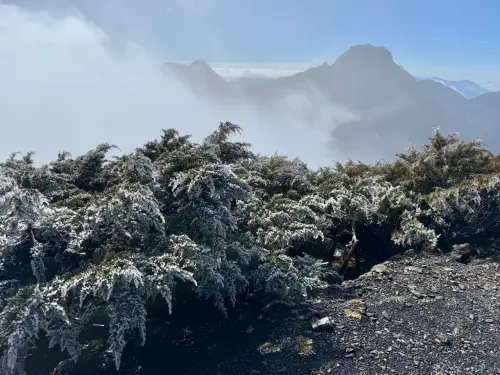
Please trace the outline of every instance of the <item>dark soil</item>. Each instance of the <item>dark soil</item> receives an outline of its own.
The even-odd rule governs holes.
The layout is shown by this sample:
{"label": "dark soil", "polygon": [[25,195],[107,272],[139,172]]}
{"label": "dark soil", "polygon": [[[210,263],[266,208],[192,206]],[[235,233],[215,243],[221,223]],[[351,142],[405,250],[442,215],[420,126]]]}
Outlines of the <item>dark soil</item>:
{"label": "dark soil", "polygon": [[[208,304],[189,304],[176,308],[171,317],[158,314],[149,321],[147,344],[143,347],[129,346],[124,356],[121,371],[116,374],[107,358],[95,355],[92,349],[77,366],[61,366],[60,374],[209,375],[340,374],[344,375],[409,374],[455,375],[464,374],[500,374],[500,266],[493,259],[473,260],[466,265],[447,255],[415,255],[407,254],[378,265],[359,278],[317,292],[305,301],[263,305],[249,302],[240,304],[230,311],[227,319]],[[320,331],[312,328],[312,323],[324,317],[331,317],[332,324]],[[29,370],[29,375],[48,374],[38,366]],[[96,347],[105,347],[105,341],[96,343]]]}

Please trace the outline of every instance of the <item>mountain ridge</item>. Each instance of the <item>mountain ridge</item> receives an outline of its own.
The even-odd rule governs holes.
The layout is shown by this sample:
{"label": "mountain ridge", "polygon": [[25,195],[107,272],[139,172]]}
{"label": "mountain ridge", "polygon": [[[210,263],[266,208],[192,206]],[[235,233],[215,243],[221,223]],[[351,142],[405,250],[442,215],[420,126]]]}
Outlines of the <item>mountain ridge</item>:
{"label": "mountain ridge", "polygon": [[[472,80],[451,81],[413,76],[394,60],[392,53],[385,47],[366,44],[353,46],[340,55],[332,64],[324,63],[293,75],[265,80],[234,83],[226,81],[204,62],[197,61],[196,65],[202,65],[207,74],[205,79],[190,66],[184,69],[173,69],[175,75],[195,88],[196,92],[208,98],[222,97],[240,100],[250,103],[256,108],[280,108],[291,113],[313,127],[316,120],[315,114],[327,107],[334,106],[350,111],[355,119],[339,122],[333,113],[330,118],[320,117],[324,128],[331,126],[332,145],[354,157],[369,161],[382,158],[391,158],[401,142],[409,144],[421,144],[427,140],[427,136],[433,127],[440,127],[444,133],[458,130],[465,139],[476,136],[478,128],[480,138],[500,139],[500,132],[495,125],[500,119],[500,95],[488,96],[488,91],[475,96],[466,95],[455,87],[449,87],[458,82],[469,86]],[[300,97],[309,104],[303,107],[296,101],[291,104],[285,99],[291,96]],[[197,87],[200,79],[206,81],[204,93]],[[481,91],[480,85],[475,84],[477,90]],[[494,149],[496,145],[488,144]]]}
{"label": "mountain ridge", "polygon": [[482,95],[491,91],[483,87],[477,83],[473,81],[467,79],[455,80],[449,80],[438,77],[416,77],[417,79],[422,80],[431,80],[442,84],[461,94],[468,99],[472,99],[478,96]]}

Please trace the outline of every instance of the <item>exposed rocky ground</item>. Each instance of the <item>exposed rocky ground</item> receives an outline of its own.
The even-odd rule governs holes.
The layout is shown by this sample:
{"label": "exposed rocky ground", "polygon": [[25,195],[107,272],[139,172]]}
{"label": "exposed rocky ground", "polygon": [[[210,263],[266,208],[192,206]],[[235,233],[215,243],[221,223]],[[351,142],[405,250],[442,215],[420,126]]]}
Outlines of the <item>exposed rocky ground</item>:
{"label": "exposed rocky ground", "polygon": [[[192,316],[201,314],[187,306],[174,313],[175,327],[147,328],[150,333],[145,348],[130,347],[125,354],[121,373],[152,375],[161,374],[184,375],[307,374],[341,374],[345,375],[410,374],[454,375],[463,374],[500,374],[500,294],[499,290],[500,268],[495,259],[472,260],[466,265],[450,255],[415,255],[408,253],[378,265],[358,279],[331,286],[298,305],[294,303],[274,303],[264,306],[240,305],[225,319],[207,307],[207,319],[193,324]],[[65,373],[76,374],[96,373],[107,374],[116,373],[98,359],[91,356],[88,363],[66,369]],[[149,325],[159,327],[153,318]]]}
{"label": "exposed rocky ground", "polygon": [[323,312],[329,308],[334,310],[335,331],[346,351],[343,358],[328,359],[316,373],[371,374],[387,374],[391,373],[406,374],[500,374],[499,348],[500,344],[499,325],[500,302],[498,289],[500,271],[497,263],[490,261],[475,261],[470,264],[459,263],[451,257],[441,257],[429,256],[424,258],[408,256],[379,265],[354,282],[345,283],[347,288],[357,293],[362,301],[361,317],[349,305],[352,301],[340,305],[327,301],[318,301],[319,310]]}

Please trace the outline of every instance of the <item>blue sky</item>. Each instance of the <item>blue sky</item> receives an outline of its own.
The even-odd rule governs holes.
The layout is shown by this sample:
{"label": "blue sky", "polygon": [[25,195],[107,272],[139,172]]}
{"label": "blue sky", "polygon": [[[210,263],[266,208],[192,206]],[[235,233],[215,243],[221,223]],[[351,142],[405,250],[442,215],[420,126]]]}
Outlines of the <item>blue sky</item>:
{"label": "blue sky", "polygon": [[[417,63],[428,64],[449,64],[468,66],[493,66],[499,62],[500,50],[495,42],[500,43],[500,24],[497,19],[500,12],[500,2],[492,0],[473,1],[469,0],[378,0],[250,0],[242,1],[234,0],[225,2],[216,2],[206,14],[206,24],[186,31],[190,40],[197,48],[185,47],[185,55],[206,55],[210,59],[229,59],[248,62],[302,62],[314,58],[333,58],[352,44],[369,43],[386,46],[401,58]],[[181,16],[195,10],[182,10],[187,7],[180,5],[167,16],[176,29],[176,23],[187,21]],[[225,50],[210,49],[215,37]]]}
{"label": "blue sky", "polygon": [[500,71],[500,23],[497,18],[500,13],[500,1],[492,0],[247,0],[4,0],[28,8],[51,9],[78,7],[85,16],[118,40],[129,39],[137,41],[162,58],[172,60],[191,60],[201,58],[212,62],[260,64],[261,65],[315,63],[326,60],[332,61],[351,45],[369,43],[389,47],[397,62],[408,68],[424,74],[440,74],[453,79],[463,76],[497,79]]}

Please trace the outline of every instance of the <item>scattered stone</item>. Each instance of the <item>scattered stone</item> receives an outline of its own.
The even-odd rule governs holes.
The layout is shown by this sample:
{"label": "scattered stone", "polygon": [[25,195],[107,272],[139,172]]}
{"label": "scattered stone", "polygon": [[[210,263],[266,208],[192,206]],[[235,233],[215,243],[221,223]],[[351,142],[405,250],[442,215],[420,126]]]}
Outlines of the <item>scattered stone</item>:
{"label": "scattered stone", "polygon": [[[403,258],[394,263],[389,261],[372,269],[372,277],[361,277],[339,286],[329,287],[311,294],[310,299],[294,307],[298,312],[289,320],[272,315],[276,323],[262,327],[257,320],[245,321],[241,327],[242,337],[252,344],[249,353],[258,359],[254,362],[245,353],[237,353],[232,369],[220,367],[224,374],[281,375],[288,374],[397,375],[444,374],[449,375],[500,374],[500,363],[498,359],[500,336],[500,269],[493,261],[473,259],[467,266],[455,261],[448,254],[432,255],[420,254],[410,260]],[[260,350],[265,356],[254,349],[266,340],[277,344],[263,345]],[[250,323],[255,328],[250,336],[244,333]],[[262,323],[267,324],[271,312],[263,315]],[[279,373],[283,365],[287,365],[287,372]],[[331,328],[331,332],[317,332]],[[460,292],[452,292],[452,286]],[[238,364],[243,370],[236,370]],[[264,358],[266,365],[260,364]]]}
{"label": "scattered stone", "polygon": [[371,271],[372,273],[387,274],[389,273],[389,269],[388,268],[385,264],[381,263],[382,264],[378,264],[372,267]]}
{"label": "scattered stone", "polygon": [[261,352],[260,353],[264,355],[272,353],[276,353],[282,350],[281,349],[277,344],[269,342],[267,342],[263,344],[257,349]]}
{"label": "scattered stone", "polygon": [[329,317],[325,317],[320,319],[313,322],[312,325],[312,329],[315,331],[320,331],[329,330],[333,329],[334,325],[334,321],[333,318]]}
{"label": "scattered stone", "polygon": [[422,271],[422,269],[418,267],[410,266],[408,266],[404,268],[404,271],[407,272],[414,272],[421,273]]}
{"label": "scattered stone", "polygon": [[420,299],[420,298],[424,298],[425,296],[425,295],[419,292],[414,288],[410,287],[410,293],[416,297]]}
{"label": "scattered stone", "polygon": [[389,321],[391,320],[391,316],[390,313],[384,310],[383,312],[382,310],[382,315],[385,319]]}
{"label": "scattered stone", "polygon": [[448,335],[444,334],[438,334],[436,338],[436,342],[443,345],[451,345],[451,341]]}

